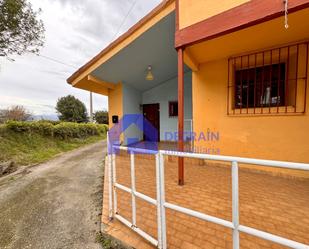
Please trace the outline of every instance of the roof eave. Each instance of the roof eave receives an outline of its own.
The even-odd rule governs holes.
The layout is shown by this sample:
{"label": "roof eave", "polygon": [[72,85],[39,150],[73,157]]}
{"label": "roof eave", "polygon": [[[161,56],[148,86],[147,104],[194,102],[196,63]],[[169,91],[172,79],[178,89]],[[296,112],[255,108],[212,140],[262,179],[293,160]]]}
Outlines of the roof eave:
{"label": "roof eave", "polygon": [[72,74],[67,80],[67,84],[72,84],[75,79],[77,78],[89,68],[94,64],[103,56],[123,41],[140,28],[155,16],[168,5],[175,1],[176,0],[163,0],[160,4],[139,21],[126,32],[120,36],[119,37],[100,52],[89,61]]}

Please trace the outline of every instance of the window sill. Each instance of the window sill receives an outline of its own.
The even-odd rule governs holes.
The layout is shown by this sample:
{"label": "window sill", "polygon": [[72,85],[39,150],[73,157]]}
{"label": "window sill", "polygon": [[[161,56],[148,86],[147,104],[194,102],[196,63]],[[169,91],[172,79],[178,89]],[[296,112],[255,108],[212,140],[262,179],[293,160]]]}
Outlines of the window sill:
{"label": "window sill", "polygon": [[260,116],[297,116],[304,115],[305,113],[304,109],[300,110],[296,110],[299,109],[294,107],[296,106],[290,106],[284,107],[286,106],[283,106],[279,107],[262,107],[250,108],[234,109],[228,110],[228,112],[227,116],[234,117],[243,117],[253,116],[251,117]]}

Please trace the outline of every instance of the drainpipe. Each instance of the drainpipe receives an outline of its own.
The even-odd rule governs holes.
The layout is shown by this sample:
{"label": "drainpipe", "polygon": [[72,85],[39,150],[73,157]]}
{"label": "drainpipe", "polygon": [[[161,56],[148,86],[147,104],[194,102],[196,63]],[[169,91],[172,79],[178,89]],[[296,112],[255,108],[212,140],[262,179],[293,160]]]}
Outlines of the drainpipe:
{"label": "drainpipe", "polygon": [[[184,131],[184,67],[183,52],[183,48],[180,48],[177,50],[178,54],[178,150],[182,152],[183,150],[184,152],[184,137],[183,139]],[[178,157],[178,184],[180,185],[184,185],[184,158],[182,157]]]}

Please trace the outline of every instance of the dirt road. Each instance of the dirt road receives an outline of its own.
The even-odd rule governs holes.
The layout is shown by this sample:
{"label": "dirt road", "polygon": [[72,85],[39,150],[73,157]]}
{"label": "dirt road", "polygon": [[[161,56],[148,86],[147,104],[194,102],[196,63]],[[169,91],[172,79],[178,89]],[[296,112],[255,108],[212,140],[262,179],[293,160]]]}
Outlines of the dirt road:
{"label": "dirt road", "polygon": [[102,190],[103,162],[106,149],[105,142],[100,142],[64,154],[46,163],[31,168],[25,173],[7,177],[0,179],[0,248],[17,249],[21,248],[42,249],[94,249],[100,247],[95,241],[96,232],[100,231],[100,218],[102,198]]}

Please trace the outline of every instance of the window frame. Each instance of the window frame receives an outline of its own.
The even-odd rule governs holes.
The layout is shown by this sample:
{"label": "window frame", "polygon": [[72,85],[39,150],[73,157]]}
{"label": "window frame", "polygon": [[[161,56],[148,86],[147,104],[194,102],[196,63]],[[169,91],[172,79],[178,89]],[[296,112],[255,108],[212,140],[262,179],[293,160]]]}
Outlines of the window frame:
{"label": "window frame", "polygon": [[[227,116],[252,115],[299,115],[306,113],[307,86],[308,68],[308,56],[309,52],[308,45],[308,41],[301,42],[259,51],[231,57],[228,58],[228,64],[227,97]],[[248,69],[247,70],[279,64],[279,65],[285,63],[284,96],[284,104],[273,104],[272,98],[265,104],[249,106],[250,105],[240,108],[236,107],[236,72],[242,70]],[[278,87],[280,87],[281,80],[277,77],[279,83]],[[252,94],[256,99],[256,91]],[[256,76],[254,76],[254,80],[256,83]],[[271,79],[268,84],[273,81]],[[281,96],[281,92],[277,97]],[[256,103],[259,100],[255,99]],[[279,73],[279,67],[277,71]]]}
{"label": "window frame", "polygon": [[[168,113],[170,118],[174,118],[178,117],[178,101],[176,100],[174,101],[169,101],[168,104]],[[173,110],[173,105],[175,105],[177,109],[177,113],[175,115],[172,110]]]}

